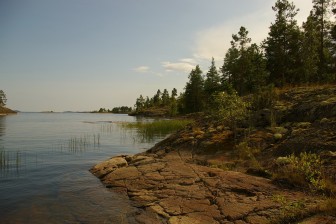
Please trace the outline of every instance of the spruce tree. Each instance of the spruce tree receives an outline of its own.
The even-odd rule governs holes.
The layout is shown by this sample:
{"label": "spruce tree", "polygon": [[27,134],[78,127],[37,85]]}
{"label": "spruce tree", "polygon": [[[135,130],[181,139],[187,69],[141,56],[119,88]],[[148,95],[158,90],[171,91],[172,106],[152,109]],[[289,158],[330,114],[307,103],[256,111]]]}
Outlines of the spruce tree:
{"label": "spruce tree", "polygon": [[274,7],[271,8],[276,12],[276,18],[275,22],[271,24],[269,34],[264,43],[265,53],[267,61],[267,68],[270,73],[270,81],[277,86],[281,86],[296,79],[295,76],[299,75],[301,58],[300,51],[300,44],[301,34],[295,18],[298,12],[294,4],[289,2],[288,0],[277,0]]}
{"label": "spruce tree", "polygon": [[188,79],[189,77],[189,80],[186,84],[184,98],[184,104],[185,112],[189,113],[202,111],[204,107],[204,80],[202,76],[202,72],[198,64],[190,73]]}
{"label": "spruce tree", "polygon": [[164,89],[163,93],[162,94],[162,105],[164,106],[168,106],[169,104],[170,99],[169,92],[168,93],[167,89]]}
{"label": "spruce tree", "polygon": [[304,57],[303,63],[303,67],[301,81],[302,82],[306,83],[317,82],[319,78],[318,77],[318,72],[320,64],[319,50],[320,46],[319,41],[319,34],[316,29],[317,23],[313,16],[311,11],[311,13],[308,17],[306,22],[304,23],[303,24],[303,42],[302,46],[301,53]]}
{"label": "spruce tree", "polygon": [[212,57],[211,65],[209,68],[209,70],[206,75],[206,78],[204,82],[204,92],[207,98],[212,98],[212,96],[221,90],[221,82],[219,74],[215,65],[214,57],[213,59]]}
{"label": "spruce tree", "polygon": [[162,95],[161,91],[162,90],[158,89],[156,94],[155,94],[153,98],[154,102],[155,107],[156,106],[160,106],[162,101],[161,95]]}

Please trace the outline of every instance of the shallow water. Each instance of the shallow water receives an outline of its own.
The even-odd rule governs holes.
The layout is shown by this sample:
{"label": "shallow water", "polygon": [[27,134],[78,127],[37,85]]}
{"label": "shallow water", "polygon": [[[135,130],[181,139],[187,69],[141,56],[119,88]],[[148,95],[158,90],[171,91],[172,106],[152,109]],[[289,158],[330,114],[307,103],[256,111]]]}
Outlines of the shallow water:
{"label": "shallow water", "polygon": [[75,113],[19,113],[18,115],[0,116],[0,223],[133,223],[131,215],[134,211],[127,200],[120,195],[107,189],[88,171],[93,165],[114,155],[125,154],[133,154],[143,151],[163,138],[158,135],[154,142],[138,143],[133,132],[121,130],[119,122],[135,122],[137,118],[124,115]]}

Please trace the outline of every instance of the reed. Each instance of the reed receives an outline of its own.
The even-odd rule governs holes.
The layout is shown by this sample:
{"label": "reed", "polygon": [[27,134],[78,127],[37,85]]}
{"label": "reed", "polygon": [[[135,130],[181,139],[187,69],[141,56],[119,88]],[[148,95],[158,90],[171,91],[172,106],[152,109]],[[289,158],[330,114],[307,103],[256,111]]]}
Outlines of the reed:
{"label": "reed", "polygon": [[76,137],[71,137],[68,141],[68,148],[70,152],[77,152],[86,150],[90,144],[90,137],[87,135],[82,135],[84,136]]}
{"label": "reed", "polygon": [[99,146],[100,144],[100,133],[96,134],[93,135],[94,142],[93,140],[94,144],[93,142],[94,146]]}
{"label": "reed", "polygon": [[15,170],[18,174],[20,170],[22,165],[22,153],[19,151],[7,151],[3,148],[1,149],[0,150],[0,174],[2,175],[6,175],[11,173]]}
{"label": "reed", "polygon": [[100,133],[96,134],[91,135],[93,136],[86,134],[79,137],[71,137],[64,146],[62,143],[60,146],[62,152],[64,150],[62,149],[66,149],[70,152],[74,152],[74,153],[87,151],[87,150],[99,147],[100,145],[101,137]]}
{"label": "reed", "polygon": [[101,124],[100,128],[100,132],[105,133],[111,133],[115,130],[112,128],[114,128],[113,124],[109,123],[105,124]]}
{"label": "reed", "polygon": [[151,142],[157,137],[163,137],[174,132],[183,128],[187,125],[191,123],[191,120],[155,120],[151,122],[142,122],[126,123],[122,123],[121,126],[124,130],[134,130],[138,133],[136,139],[140,141],[141,142]]}

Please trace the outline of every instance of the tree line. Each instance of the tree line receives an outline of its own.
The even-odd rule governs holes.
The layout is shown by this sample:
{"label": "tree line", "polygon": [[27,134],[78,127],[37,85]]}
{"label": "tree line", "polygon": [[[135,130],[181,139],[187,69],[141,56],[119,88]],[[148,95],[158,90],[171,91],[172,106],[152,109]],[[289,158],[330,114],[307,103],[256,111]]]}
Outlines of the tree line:
{"label": "tree line", "polygon": [[287,0],[277,0],[272,8],[276,16],[275,21],[271,23],[267,37],[260,44],[252,43],[248,30],[242,25],[237,34],[232,34],[231,46],[225,54],[223,65],[217,69],[213,57],[208,71],[205,75],[198,64],[190,73],[184,91],[177,98],[177,92],[175,88],[170,97],[166,88],[162,93],[159,89],[152,98],[140,96],[134,105],[136,111],[141,111],[147,108],[156,107],[169,107],[173,114],[205,111],[216,102],[216,98],[222,91],[231,94],[236,92],[241,96],[260,91],[266,86],[272,86],[281,87],[289,85],[295,85],[321,83],[331,83],[336,81],[336,25],[332,18],[336,16],[335,0],[312,0],[313,7],[306,21],[300,27],[296,19],[298,11],[294,3]]}
{"label": "tree line", "polygon": [[133,108],[131,107],[126,106],[123,106],[119,107],[115,107],[110,110],[110,109],[101,108],[98,110],[91,112],[94,113],[110,113],[123,114],[127,114],[131,112],[132,112]]}
{"label": "tree line", "polygon": [[135,107],[135,111],[136,113],[140,113],[151,108],[165,108],[169,113],[169,115],[173,116],[177,114],[178,112],[178,106],[177,89],[173,88],[170,95],[167,89],[164,89],[162,93],[160,89],[157,90],[156,94],[152,97],[150,98],[147,96],[144,98],[141,94],[140,97],[136,99],[136,102],[134,106]]}

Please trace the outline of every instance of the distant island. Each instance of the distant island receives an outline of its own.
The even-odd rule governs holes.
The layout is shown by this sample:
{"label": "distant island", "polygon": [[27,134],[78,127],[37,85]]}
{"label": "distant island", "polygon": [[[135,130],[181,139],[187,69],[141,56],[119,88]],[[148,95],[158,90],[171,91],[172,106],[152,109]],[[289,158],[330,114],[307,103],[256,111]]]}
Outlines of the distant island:
{"label": "distant island", "polygon": [[110,110],[110,109],[101,108],[98,110],[90,112],[92,113],[107,113],[124,114],[128,114],[132,112],[134,108],[126,106],[122,106],[120,107],[114,107],[114,108]]}

